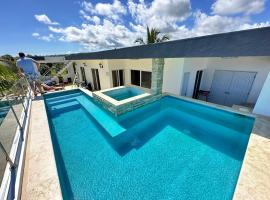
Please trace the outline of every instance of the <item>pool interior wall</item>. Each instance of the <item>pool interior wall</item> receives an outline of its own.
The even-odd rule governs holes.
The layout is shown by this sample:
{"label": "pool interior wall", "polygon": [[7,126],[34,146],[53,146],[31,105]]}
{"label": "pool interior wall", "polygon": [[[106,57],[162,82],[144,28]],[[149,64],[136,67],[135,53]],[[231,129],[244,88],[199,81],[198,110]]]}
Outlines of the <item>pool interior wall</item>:
{"label": "pool interior wall", "polygon": [[[244,156],[254,119],[250,117],[228,112],[178,99],[168,96],[158,101],[118,117],[114,117],[96,105],[91,98],[78,90],[44,96],[45,100],[60,182],[64,199],[216,199],[231,199],[233,194]],[[112,136],[109,132],[121,129],[122,133]],[[107,118],[103,120],[105,114]]]}

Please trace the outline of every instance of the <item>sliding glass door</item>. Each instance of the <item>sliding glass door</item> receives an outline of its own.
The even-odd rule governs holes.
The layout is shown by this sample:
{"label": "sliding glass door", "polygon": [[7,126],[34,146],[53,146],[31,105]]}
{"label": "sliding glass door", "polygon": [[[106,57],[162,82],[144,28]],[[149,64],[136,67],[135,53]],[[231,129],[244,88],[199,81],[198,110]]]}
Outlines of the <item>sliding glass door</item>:
{"label": "sliding glass door", "polygon": [[113,87],[122,86],[124,85],[124,70],[112,70],[112,77]]}
{"label": "sliding glass door", "polygon": [[135,85],[140,86],[140,80],[141,82],[140,77],[140,71],[138,70],[131,70],[131,84]]}
{"label": "sliding glass door", "polygon": [[91,69],[92,73],[93,83],[94,90],[100,90],[101,89],[100,84],[99,74],[98,69]]}
{"label": "sliding glass door", "polygon": [[140,86],[142,87],[149,88],[150,90],[151,86],[151,79],[152,73],[147,71],[133,70],[131,70],[131,84],[134,85]]}

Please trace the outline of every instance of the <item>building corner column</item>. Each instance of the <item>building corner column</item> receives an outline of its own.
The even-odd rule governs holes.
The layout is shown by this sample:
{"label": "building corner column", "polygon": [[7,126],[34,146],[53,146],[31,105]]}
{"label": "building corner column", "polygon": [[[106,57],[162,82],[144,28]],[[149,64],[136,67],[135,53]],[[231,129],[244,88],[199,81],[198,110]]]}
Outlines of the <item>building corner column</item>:
{"label": "building corner column", "polygon": [[155,95],[156,94],[160,94],[162,93],[163,79],[164,62],[164,58],[155,58],[153,59],[152,60],[152,73],[151,88]]}

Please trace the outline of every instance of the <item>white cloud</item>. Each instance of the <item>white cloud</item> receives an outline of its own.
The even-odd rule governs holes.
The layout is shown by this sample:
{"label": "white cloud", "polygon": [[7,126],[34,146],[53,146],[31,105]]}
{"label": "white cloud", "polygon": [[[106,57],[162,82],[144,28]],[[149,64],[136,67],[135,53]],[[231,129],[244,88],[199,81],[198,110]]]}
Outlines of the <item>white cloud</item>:
{"label": "white cloud", "polygon": [[206,14],[201,12],[197,12],[195,15],[195,21],[194,26],[192,30],[193,33],[197,35],[204,35],[231,31],[240,29],[241,25],[249,22],[249,18],[231,17],[222,16],[216,15],[210,15],[210,16]]}
{"label": "white cloud", "polygon": [[208,15],[205,13],[199,11],[195,13],[194,14],[194,26],[190,29],[188,29],[184,26],[180,27],[176,27],[175,32],[171,33],[171,34],[174,39],[178,39],[190,37],[200,36],[220,33],[229,32],[248,29],[265,27],[270,25],[270,22],[268,21],[261,23],[253,23],[251,22],[249,17],[232,17],[216,15]]}
{"label": "white cloud", "polygon": [[[50,31],[57,33],[61,35],[60,40],[67,42],[77,42],[84,46],[87,50],[94,50],[112,48],[127,46],[132,44],[135,38],[135,34],[126,27],[124,25],[116,24],[110,21],[105,19],[102,24],[97,25],[91,24],[83,24],[79,27],[70,26],[65,28],[61,28],[49,27]],[[132,36],[134,39],[131,40]]]}
{"label": "white cloud", "polygon": [[84,12],[86,11],[80,10],[80,12],[79,12],[83,19],[88,20],[86,21],[93,22],[95,24],[100,24],[101,20],[99,17],[94,15],[95,16],[88,15]]}
{"label": "white cloud", "polygon": [[225,15],[244,14],[257,14],[263,11],[264,9],[265,4],[265,0],[216,0],[216,1],[212,6],[213,15],[214,14]]}
{"label": "white cloud", "polygon": [[[191,5],[189,0],[154,0],[150,3],[147,3],[143,0],[129,0],[125,5],[118,0],[114,0],[111,4],[107,3],[100,3],[94,4],[85,1],[81,4],[81,8],[79,14],[83,20],[82,25],[72,25],[64,27],[58,26],[51,26],[54,24],[48,25],[49,31],[55,35],[42,36],[37,33],[33,33],[33,37],[47,41],[58,40],[65,42],[72,42],[80,44],[84,49],[92,51],[115,48],[134,45],[134,40],[138,37],[144,37],[146,34],[146,24],[152,28],[157,28],[161,30],[162,34],[169,34],[172,40],[218,33],[254,28],[268,26],[270,25],[268,21],[260,23],[252,23],[251,19],[248,13],[255,13],[255,11],[250,9],[245,9],[245,15],[233,15],[209,14],[199,11],[191,13]],[[194,22],[191,27],[187,27],[184,23],[187,18]],[[130,19],[129,22],[121,20],[122,18]],[[219,2],[222,0],[217,0],[212,7]]]}
{"label": "white cloud", "polygon": [[35,32],[35,33],[32,34],[33,37],[39,37],[40,35],[40,34]]}
{"label": "white cloud", "polygon": [[145,0],[140,0],[139,3],[135,3],[133,0],[129,0],[128,3],[128,7],[131,14],[135,21],[140,24],[145,26],[146,25],[151,26],[149,27],[154,27],[158,26],[160,30],[169,31],[177,22],[181,22],[187,18],[191,13],[191,5],[189,0],[166,0],[168,1],[160,0],[155,0],[151,2],[153,3],[147,4],[143,1]]}
{"label": "white cloud", "polygon": [[83,1],[81,5],[85,11],[92,13],[94,10],[94,8],[91,2]]}
{"label": "white cloud", "polygon": [[33,16],[37,19],[36,20],[47,25],[59,25],[59,23],[57,22],[53,22],[49,19],[47,15],[43,14],[39,15],[35,15]]}
{"label": "white cloud", "polygon": [[121,15],[125,15],[127,12],[126,7],[118,0],[114,0],[112,4],[108,3],[97,3],[97,4],[93,6],[93,4],[89,2],[84,1],[83,3],[82,1],[82,6],[83,10],[89,12],[90,14],[94,14],[107,17],[107,18],[115,20],[120,20]]}
{"label": "white cloud", "polygon": [[100,18],[96,16],[93,16],[91,20],[96,24],[98,24],[96,25],[100,24]]}
{"label": "white cloud", "polygon": [[32,36],[38,39],[43,40],[48,42],[52,40],[53,38],[54,40],[54,35],[52,34],[50,34],[46,36],[44,35],[45,36],[41,36],[38,32],[37,34],[36,32],[32,34]]}
{"label": "white cloud", "polygon": [[270,21],[266,21],[266,22],[257,23],[249,24],[245,24],[241,25],[239,30],[252,29],[256,28],[260,28],[270,26]]}

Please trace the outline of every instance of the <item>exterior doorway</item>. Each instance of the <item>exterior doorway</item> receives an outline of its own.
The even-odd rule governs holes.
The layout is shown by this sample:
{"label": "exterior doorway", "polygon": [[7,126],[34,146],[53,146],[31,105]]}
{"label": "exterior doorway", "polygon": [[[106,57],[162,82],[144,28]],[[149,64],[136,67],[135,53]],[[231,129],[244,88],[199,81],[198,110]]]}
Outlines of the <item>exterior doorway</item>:
{"label": "exterior doorway", "polygon": [[86,83],[86,78],[85,71],[84,67],[80,67],[81,73],[82,82],[85,83]]}
{"label": "exterior doorway", "polygon": [[243,105],[247,103],[247,100],[251,89],[255,78],[256,76],[256,72],[231,71],[223,70],[216,70],[213,79],[209,97],[209,101],[215,103],[228,106],[231,106],[235,104],[238,105]]}
{"label": "exterior doorway", "polygon": [[113,87],[123,86],[124,84],[124,70],[112,70],[112,77]]}
{"label": "exterior doorway", "polygon": [[98,69],[93,69],[92,67],[91,72],[92,70],[93,85],[93,89],[96,90],[100,90],[101,89],[100,84],[99,73]]}
{"label": "exterior doorway", "polygon": [[188,86],[190,76],[190,72],[185,72],[183,78],[181,92],[181,96],[187,96]]}
{"label": "exterior doorway", "polygon": [[199,95],[199,93],[201,82],[203,71],[204,70],[198,70],[196,74],[196,77],[194,87],[193,94],[192,98],[197,99],[198,99]]}

